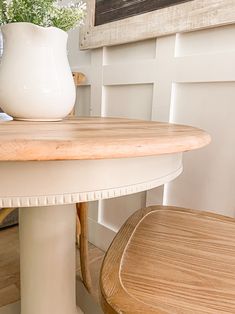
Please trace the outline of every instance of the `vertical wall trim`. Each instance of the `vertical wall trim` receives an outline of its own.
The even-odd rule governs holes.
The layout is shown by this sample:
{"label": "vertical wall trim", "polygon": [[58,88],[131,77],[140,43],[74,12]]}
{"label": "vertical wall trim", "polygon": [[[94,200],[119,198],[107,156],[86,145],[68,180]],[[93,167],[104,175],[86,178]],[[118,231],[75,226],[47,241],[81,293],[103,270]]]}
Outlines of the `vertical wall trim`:
{"label": "vertical wall trim", "polygon": [[[170,118],[172,95],[173,90],[172,87],[172,69],[174,69],[173,63],[174,61],[176,42],[176,36],[175,35],[156,39],[156,53],[155,78],[153,90],[152,113],[152,120],[165,122],[169,122]],[[164,197],[164,187],[160,187],[151,191],[147,191],[146,200],[146,206],[153,204],[162,204]]]}

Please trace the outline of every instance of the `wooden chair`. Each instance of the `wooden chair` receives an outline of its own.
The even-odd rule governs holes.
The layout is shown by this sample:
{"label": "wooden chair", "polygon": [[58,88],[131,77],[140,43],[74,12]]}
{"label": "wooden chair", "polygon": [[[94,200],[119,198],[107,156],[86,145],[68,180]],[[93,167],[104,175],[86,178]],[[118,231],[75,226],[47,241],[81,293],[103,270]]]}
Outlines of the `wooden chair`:
{"label": "wooden chair", "polygon": [[91,273],[90,275],[89,263],[88,242],[88,203],[78,203],[76,204],[77,212],[77,240],[79,247],[80,251],[80,260],[82,280],[84,285],[89,293],[93,294],[92,288]]}
{"label": "wooden chair", "polygon": [[4,221],[15,209],[16,208],[0,208],[0,227],[1,225]]}
{"label": "wooden chair", "polygon": [[107,252],[102,266],[100,283],[101,289],[101,302],[105,313],[162,314],[172,314],[176,313],[185,314],[198,314],[235,313],[235,219],[211,213],[173,207],[155,206],[140,210],[129,218],[119,232]]}
{"label": "wooden chair", "polygon": [[[77,226],[76,230],[77,234],[77,242],[79,246],[80,252],[80,260],[82,280],[84,285],[90,294],[91,292],[92,294],[92,287],[91,276],[89,266],[88,242],[88,203],[84,202],[82,203],[78,203],[76,204],[77,214]],[[73,76],[74,80],[76,86],[78,86],[85,82],[86,78],[86,77],[83,73],[79,72],[73,72]],[[75,110],[73,110],[70,115],[73,116],[75,115]]]}

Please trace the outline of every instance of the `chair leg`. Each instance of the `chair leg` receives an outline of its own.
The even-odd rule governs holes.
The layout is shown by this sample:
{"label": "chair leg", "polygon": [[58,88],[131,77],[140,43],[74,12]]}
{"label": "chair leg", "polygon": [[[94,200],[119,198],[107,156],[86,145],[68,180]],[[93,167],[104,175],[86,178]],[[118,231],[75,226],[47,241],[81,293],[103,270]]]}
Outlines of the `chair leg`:
{"label": "chair leg", "polygon": [[85,286],[89,293],[91,293],[92,285],[91,276],[89,268],[88,244],[88,203],[79,203],[77,204],[76,205],[77,211],[77,215],[80,222],[80,231],[79,235],[80,241],[79,245],[80,247],[80,259],[81,267],[82,279]]}
{"label": "chair leg", "polygon": [[80,220],[78,214],[78,209],[79,211],[78,207],[79,205],[78,203],[76,207],[77,207],[76,223],[76,243],[79,248],[80,244],[80,240],[81,230],[81,225]]}
{"label": "chair leg", "polygon": [[15,210],[15,208],[1,208],[0,211],[0,224],[2,224],[5,218]]}

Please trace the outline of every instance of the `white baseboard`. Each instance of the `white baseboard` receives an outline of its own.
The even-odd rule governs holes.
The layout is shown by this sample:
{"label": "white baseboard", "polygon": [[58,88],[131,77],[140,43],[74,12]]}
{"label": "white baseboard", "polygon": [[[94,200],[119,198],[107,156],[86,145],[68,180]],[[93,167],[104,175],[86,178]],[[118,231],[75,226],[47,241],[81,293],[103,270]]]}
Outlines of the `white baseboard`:
{"label": "white baseboard", "polygon": [[88,222],[89,230],[89,241],[97,247],[104,251],[106,251],[111,243],[116,234],[114,231],[103,225],[89,218]]}

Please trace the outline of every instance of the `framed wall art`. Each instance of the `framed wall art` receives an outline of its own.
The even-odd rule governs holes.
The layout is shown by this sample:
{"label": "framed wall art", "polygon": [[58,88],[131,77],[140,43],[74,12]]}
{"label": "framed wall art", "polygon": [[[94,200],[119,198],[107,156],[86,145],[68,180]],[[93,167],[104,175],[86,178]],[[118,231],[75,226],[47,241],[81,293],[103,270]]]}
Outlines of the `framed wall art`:
{"label": "framed wall art", "polygon": [[185,32],[214,27],[235,23],[235,0],[138,0],[87,0],[87,14],[85,22],[80,32],[80,46],[81,50],[121,44],[136,41],[173,34],[174,33]]}

